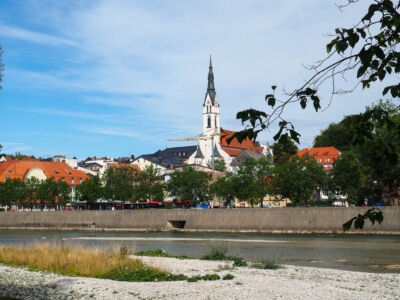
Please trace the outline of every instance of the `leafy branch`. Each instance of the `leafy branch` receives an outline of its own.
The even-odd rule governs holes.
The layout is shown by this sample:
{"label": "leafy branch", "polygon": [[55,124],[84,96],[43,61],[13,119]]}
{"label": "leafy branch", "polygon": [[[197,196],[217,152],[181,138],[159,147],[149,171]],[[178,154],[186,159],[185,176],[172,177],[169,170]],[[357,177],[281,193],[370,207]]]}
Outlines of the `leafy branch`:
{"label": "leafy branch", "polygon": [[368,209],[366,213],[362,215],[360,214],[359,213],[357,217],[354,217],[347,222],[342,225],[344,233],[345,232],[349,230],[350,230],[354,222],[354,228],[357,229],[362,229],[364,225],[366,218],[367,220],[368,218],[373,225],[376,221],[380,224],[382,223],[384,218],[381,210],[378,209],[374,207],[375,208]]}

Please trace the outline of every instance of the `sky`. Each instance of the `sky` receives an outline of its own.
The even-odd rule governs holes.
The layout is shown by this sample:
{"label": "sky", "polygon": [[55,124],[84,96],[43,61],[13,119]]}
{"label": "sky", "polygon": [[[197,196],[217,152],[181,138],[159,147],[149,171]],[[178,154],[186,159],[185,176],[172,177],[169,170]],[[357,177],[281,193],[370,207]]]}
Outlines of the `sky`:
{"label": "sky", "polygon": [[[301,1],[283,0],[237,1],[233,0],[191,1],[185,0],[153,1],[113,0],[84,1],[50,0],[0,0],[0,43],[3,49],[4,76],[0,93],[0,142],[3,146],[3,152],[47,157],[57,155],[75,156],[81,159],[91,156],[119,157],[152,153],[162,148],[190,144],[168,142],[167,139],[197,136],[202,130],[202,109],[207,83],[209,55],[212,54],[216,89],[221,109],[221,127],[237,131],[243,128],[236,116],[237,111],[253,108],[269,111],[264,99],[272,84],[290,90],[300,85],[312,73],[303,67],[325,57],[325,45],[332,39],[326,34],[334,32],[335,27],[349,27],[358,21],[366,10],[369,1],[364,0],[340,11],[335,4],[341,0],[307,0]],[[323,112],[316,113],[311,109],[302,110],[298,104],[288,107],[284,116],[294,123],[301,136],[299,148],[311,146],[315,136],[332,122],[339,122],[345,115],[359,113],[368,105],[381,97],[381,90],[374,87],[368,90],[357,89],[354,93],[334,98],[331,104],[328,90],[321,90]],[[258,137],[261,144],[272,143],[276,128],[271,128]]]}

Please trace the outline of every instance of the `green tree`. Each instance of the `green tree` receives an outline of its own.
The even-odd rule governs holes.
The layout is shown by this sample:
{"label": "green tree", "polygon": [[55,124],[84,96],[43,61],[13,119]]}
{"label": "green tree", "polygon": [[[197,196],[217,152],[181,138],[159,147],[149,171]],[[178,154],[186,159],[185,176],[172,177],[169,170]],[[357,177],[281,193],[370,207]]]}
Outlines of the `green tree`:
{"label": "green tree", "polygon": [[211,184],[210,189],[210,193],[214,196],[218,197],[224,200],[225,202],[225,206],[231,205],[232,201],[234,200],[235,194],[235,187],[237,183],[237,176],[233,173],[227,173],[226,176],[220,177]]}
{"label": "green tree", "polygon": [[[336,28],[334,38],[326,45],[327,56],[309,68],[314,72],[301,86],[290,91],[283,89],[282,100],[276,93],[276,85],[271,86],[272,92],[266,95],[265,100],[272,110],[270,113],[252,109],[239,112],[236,116],[247,126],[244,130],[233,135],[228,142],[236,138],[241,141],[246,138],[255,139],[260,132],[270,127],[275,121],[279,119],[279,129],[273,139],[277,140],[289,136],[298,143],[300,135],[296,130],[293,123],[282,118],[283,111],[289,104],[298,103],[303,110],[311,103],[317,112],[321,107],[321,100],[319,94],[320,89],[330,83],[331,95],[330,102],[334,95],[351,92],[360,84],[363,89],[369,88],[377,81],[383,81],[389,78],[390,85],[386,85],[382,91],[383,96],[390,93],[393,98],[400,98],[400,84],[396,75],[400,73],[400,53],[398,49],[400,28],[400,1],[382,0],[373,0],[366,13],[359,22],[353,22],[354,26],[347,28]],[[378,211],[368,211],[365,215],[356,217],[343,228],[347,230],[353,221],[357,228],[362,228],[365,219],[370,219],[372,223],[376,220],[381,221],[382,214]],[[337,78],[341,78],[349,73],[352,75],[352,70],[356,70],[356,76],[353,88],[345,90],[337,83]],[[362,136],[362,131],[368,131],[369,122],[359,122],[357,136]],[[377,110],[374,115],[383,122],[387,122],[387,114]],[[343,8],[359,1],[347,0],[347,4],[340,7]],[[368,115],[363,115],[364,121],[368,119]]]}
{"label": "green tree", "polygon": [[174,197],[180,200],[190,200],[194,204],[195,201],[204,201],[210,198],[207,192],[210,180],[210,177],[207,173],[195,170],[193,167],[188,166],[184,166],[181,170],[177,170],[170,174],[170,178],[165,185],[170,196]]}
{"label": "green tree", "polygon": [[86,201],[88,205],[95,203],[96,203],[96,201],[104,196],[104,192],[102,182],[99,176],[97,175],[86,179],[80,184],[76,187],[76,198],[80,200],[81,201]]}
{"label": "green tree", "polygon": [[241,200],[248,200],[253,208],[255,203],[260,203],[261,207],[263,206],[263,199],[266,195],[274,193],[273,182],[273,168],[270,162],[267,158],[262,158],[258,160],[251,158],[247,158],[239,167],[236,175],[234,187],[235,189],[235,196]]}
{"label": "green tree", "polygon": [[19,179],[9,179],[4,182],[0,182],[0,205],[3,206],[10,206],[11,204],[20,202],[24,195],[23,186],[23,181]]}
{"label": "green tree", "polygon": [[71,189],[69,185],[65,182],[61,180],[57,181],[53,177],[48,178],[40,183],[37,189],[36,196],[40,201],[47,204],[51,204],[55,205],[55,204],[63,206],[66,202],[70,200],[71,193]]}
{"label": "green tree", "polygon": [[330,199],[339,199],[345,195],[349,202],[356,204],[360,204],[368,195],[367,191],[368,185],[359,159],[355,153],[351,151],[344,151],[340,157],[336,159],[333,165],[333,168],[322,190],[326,191]]}
{"label": "green tree", "polygon": [[32,204],[36,203],[37,197],[37,191],[41,183],[40,182],[36,177],[32,177],[30,178],[26,178],[23,182],[23,186],[24,194],[23,199],[27,202]]}
{"label": "green tree", "polygon": [[104,194],[106,198],[114,200],[128,201],[133,200],[134,192],[134,184],[137,173],[136,169],[129,167],[109,167],[106,171],[104,175],[103,179],[105,183],[104,190]]}
{"label": "green tree", "polygon": [[164,199],[164,190],[165,188],[159,175],[158,177],[157,171],[152,165],[144,170],[138,173],[135,180],[136,184],[134,190],[134,199],[137,201],[142,201],[151,202],[153,201],[158,202],[162,202]]}
{"label": "green tree", "polygon": [[342,122],[338,123],[331,123],[326,130],[321,131],[320,135],[316,136],[314,140],[314,147],[334,147],[341,151],[341,152],[346,151],[351,149],[351,143],[353,138],[352,134],[346,127]]}
{"label": "green tree", "polygon": [[226,167],[225,162],[223,158],[218,158],[214,160],[214,170],[224,172],[226,171]]}
{"label": "green tree", "polygon": [[289,159],[298,152],[298,149],[294,142],[293,142],[291,138],[283,138],[278,141],[272,145],[273,158],[273,162],[278,164],[288,160]]}
{"label": "green tree", "polygon": [[326,178],[326,174],[320,165],[317,164],[314,158],[307,155],[300,157],[295,155],[290,159],[281,164],[275,166],[274,170],[275,176],[275,183],[279,194],[284,198],[289,198],[293,205],[301,203],[307,203],[316,187],[323,185]]}

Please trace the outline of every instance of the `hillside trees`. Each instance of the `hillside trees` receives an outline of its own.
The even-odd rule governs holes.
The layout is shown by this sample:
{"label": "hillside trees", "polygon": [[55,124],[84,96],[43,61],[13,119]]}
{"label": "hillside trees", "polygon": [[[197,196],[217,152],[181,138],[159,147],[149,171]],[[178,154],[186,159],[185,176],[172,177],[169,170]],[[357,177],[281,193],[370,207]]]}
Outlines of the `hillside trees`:
{"label": "hillside trees", "polygon": [[374,199],[378,201],[385,200],[387,204],[398,205],[398,193],[400,170],[400,111],[392,102],[382,102],[367,108],[365,112],[360,114],[345,117],[340,123],[344,130],[352,137],[349,143],[348,150],[344,151],[339,159],[334,162],[334,166],[328,182],[328,191],[332,196],[339,195],[347,195],[350,199],[359,203],[365,199]]}

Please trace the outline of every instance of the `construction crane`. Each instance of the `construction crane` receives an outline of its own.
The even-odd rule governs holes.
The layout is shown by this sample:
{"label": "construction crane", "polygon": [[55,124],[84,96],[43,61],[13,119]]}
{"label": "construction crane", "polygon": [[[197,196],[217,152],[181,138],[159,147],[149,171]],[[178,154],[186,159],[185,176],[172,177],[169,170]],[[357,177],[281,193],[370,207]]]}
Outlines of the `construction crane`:
{"label": "construction crane", "polygon": [[210,140],[211,138],[212,144],[212,170],[214,174],[214,138],[216,134],[215,132],[210,136],[202,136],[187,138],[169,139],[167,140],[170,141],[185,141],[206,140]]}

